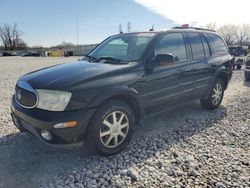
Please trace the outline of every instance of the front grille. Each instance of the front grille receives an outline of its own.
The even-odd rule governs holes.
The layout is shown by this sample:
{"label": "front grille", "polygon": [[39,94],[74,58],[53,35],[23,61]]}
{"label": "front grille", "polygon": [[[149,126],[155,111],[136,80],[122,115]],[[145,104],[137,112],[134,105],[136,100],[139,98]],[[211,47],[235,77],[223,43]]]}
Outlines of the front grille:
{"label": "front grille", "polygon": [[19,84],[19,82],[16,86],[15,95],[15,100],[22,106],[26,108],[34,108],[37,104],[37,95],[36,93],[28,83],[23,84]]}

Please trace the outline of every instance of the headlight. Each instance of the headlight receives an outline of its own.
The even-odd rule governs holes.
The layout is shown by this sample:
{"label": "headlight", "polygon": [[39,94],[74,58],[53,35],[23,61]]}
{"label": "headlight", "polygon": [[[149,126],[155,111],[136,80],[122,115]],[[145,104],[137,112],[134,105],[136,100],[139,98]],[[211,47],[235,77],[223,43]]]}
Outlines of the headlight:
{"label": "headlight", "polygon": [[69,102],[71,98],[71,93],[69,92],[60,91],[48,90],[37,89],[38,97],[39,98],[38,101],[37,108],[52,111],[62,111],[65,109]]}

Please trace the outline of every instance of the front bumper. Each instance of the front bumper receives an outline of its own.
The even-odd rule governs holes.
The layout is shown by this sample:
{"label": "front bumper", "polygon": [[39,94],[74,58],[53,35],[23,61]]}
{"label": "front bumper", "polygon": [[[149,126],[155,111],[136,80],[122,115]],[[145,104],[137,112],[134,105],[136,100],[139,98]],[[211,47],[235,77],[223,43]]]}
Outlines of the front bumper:
{"label": "front bumper", "polygon": [[[77,145],[82,142],[88,125],[91,118],[95,111],[95,109],[83,110],[68,111],[62,112],[54,112],[37,109],[36,108],[32,109],[27,109],[22,107],[15,101],[13,96],[11,108],[11,115],[14,123],[17,128],[21,131],[26,131],[37,137],[38,139],[47,144],[60,147],[66,147],[70,145]],[[77,121],[77,126],[70,128],[56,129],[52,126],[57,123],[67,122],[69,121]],[[41,130],[49,131],[52,135],[52,141],[47,141],[42,138],[41,134]]]}

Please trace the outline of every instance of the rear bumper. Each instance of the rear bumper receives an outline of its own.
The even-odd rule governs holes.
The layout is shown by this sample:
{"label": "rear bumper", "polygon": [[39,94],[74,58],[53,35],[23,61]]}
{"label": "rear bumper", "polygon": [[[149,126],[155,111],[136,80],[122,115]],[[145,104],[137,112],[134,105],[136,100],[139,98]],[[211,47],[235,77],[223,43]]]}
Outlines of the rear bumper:
{"label": "rear bumper", "polygon": [[[30,133],[46,144],[59,147],[65,147],[78,145],[82,142],[88,125],[91,118],[95,111],[94,109],[88,110],[81,110],[66,112],[68,111],[62,112],[53,112],[37,109],[28,109],[24,108],[17,104],[15,100],[12,99],[11,111],[11,115],[14,123],[17,128],[21,131],[26,131]],[[70,121],[77,121],[77,125],[76,127],[60,129],[56,129],[52,126],[57,123],[67,122]],[[46,141],[41,135],[41,130],[46,130],[52,134],[52,141]]]}

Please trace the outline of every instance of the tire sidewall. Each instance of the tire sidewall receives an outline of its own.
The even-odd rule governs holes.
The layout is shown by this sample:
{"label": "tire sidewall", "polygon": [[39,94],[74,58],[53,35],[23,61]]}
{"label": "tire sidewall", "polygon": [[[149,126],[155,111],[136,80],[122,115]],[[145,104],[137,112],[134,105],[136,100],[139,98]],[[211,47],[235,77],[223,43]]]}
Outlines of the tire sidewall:
{"label": "tire sidewall", "polygon": [[[112,155],[116,154],[120,152],[128,145],[132,138],[134,131],[135,118],[132,109],[125,103],[120,101],[114,100],[113,100],[101,105],[101,106],[97,111],[97,112],[94,116],[89,126],[89,131],[87,132],[88,142],[87,144],[91,144],[95,152],[99,153],[101,155]],[[102,141],[101,141],[99,133],[102,126],[103,120],[111,113],[115,111],[120,111],[126,114],[127,117],[129,122],[129,129],[126,137],[121,144],[114,148],[109,148],[103,145]]]}
{"label": "tire sidewall", "polygon": [[250,81],[250,72],[246,73],[245,71],[244,75],[246,80],[249,81]]}
{"label": "tire sidewall", "polygon": [[[209,97],[209,100],[212,107],[214,109],[219,107],[223,99],[224,95],[224,84],[221,78],[216,78],[216,79],[211,89]],[[212,96],[214,88],[217,83],[220,83],[222,87],[222,95],[220,100],[218,104],[214,105]]]}

